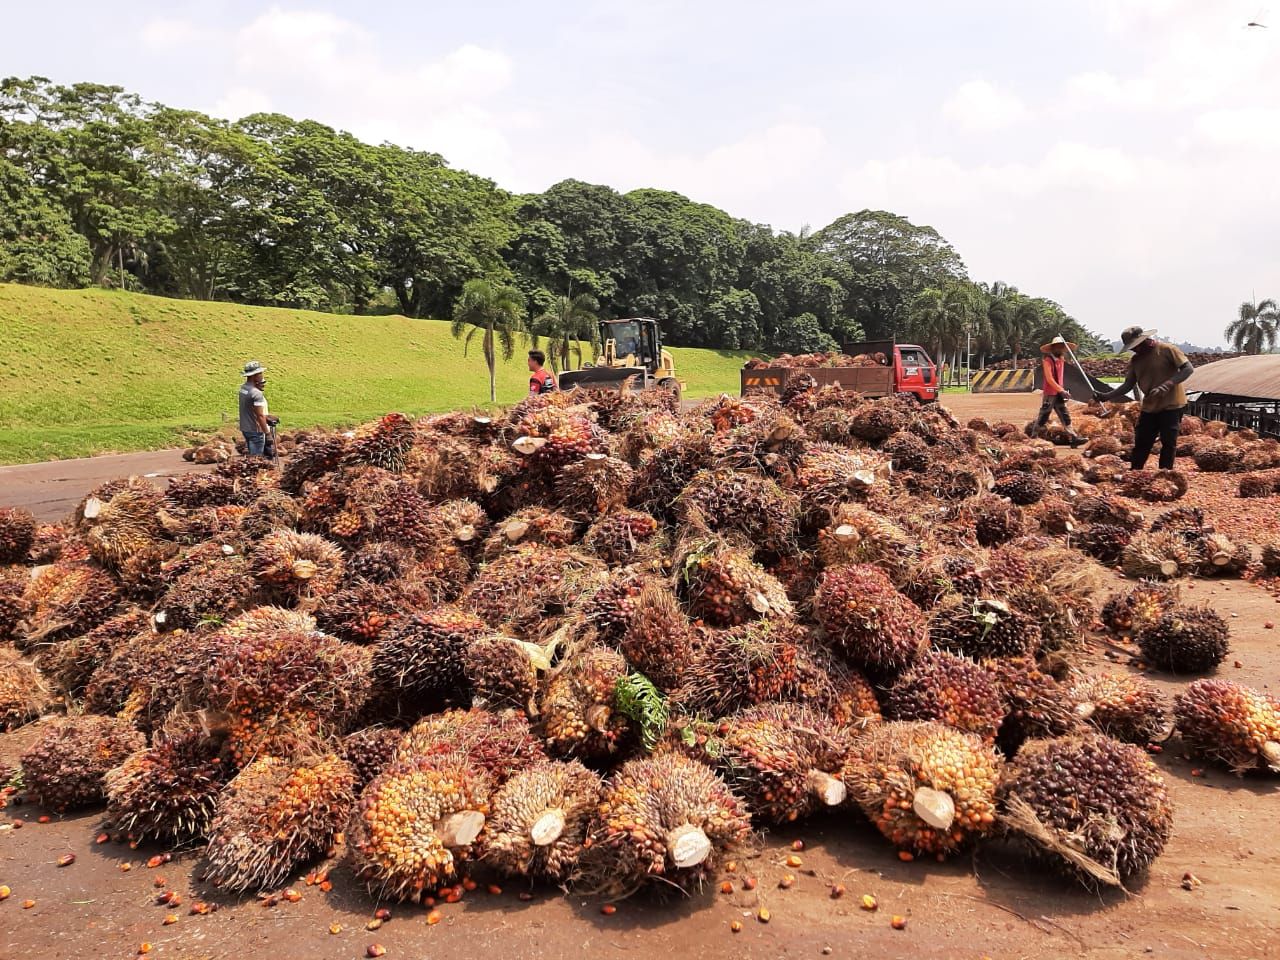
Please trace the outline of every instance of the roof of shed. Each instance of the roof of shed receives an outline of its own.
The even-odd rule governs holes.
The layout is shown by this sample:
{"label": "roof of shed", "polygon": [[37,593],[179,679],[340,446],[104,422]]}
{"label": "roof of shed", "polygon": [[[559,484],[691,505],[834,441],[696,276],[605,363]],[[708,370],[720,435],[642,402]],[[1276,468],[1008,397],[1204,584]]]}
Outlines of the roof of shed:
{"label": "roof of shed", "polygon": [[1280,353],[1267,355],[1245,356],[1213,362],[1199,367],[1185,383],[1185,388],[1188,392],[1220,394],[1269,400],[1280,400]]}

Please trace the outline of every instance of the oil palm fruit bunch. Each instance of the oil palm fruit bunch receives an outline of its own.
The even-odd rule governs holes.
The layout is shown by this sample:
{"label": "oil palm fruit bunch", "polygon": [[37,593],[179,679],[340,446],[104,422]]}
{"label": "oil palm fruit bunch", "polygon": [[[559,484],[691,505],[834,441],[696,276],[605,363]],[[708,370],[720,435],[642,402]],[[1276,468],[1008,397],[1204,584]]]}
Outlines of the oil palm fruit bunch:
{"label": "oil palm fruit bunch", "polygon": [[984,496],[973,505],[974,527],[978,542],[982,546],[990,547],[1006,543],[1020,536],[1024,528],[1023,518],[1020,510],[1002,497],[994,496]]}
{"label": "oil palm fruit bunch", "polygon": [[930,639],[934,648],[963,655],[978,660],[990,658],[1027,656],[1035,654],[1041,643],[1041,628],[1035,620],[1002,601],[984,597],[976,598],[957,597],[941,603],[932,614],[929,625]]}
{"label": "oil palm fruit bunch", "polygon": [[1100,616],[1103,623],[1113,634],[1122,636],[1134,634],[1159,619],[1177,605],[1179,592],[1176,586],[1152,581],[1144,581],[1122,592],[1111,595],[1103,605]]}
{"label": "oil palm fruit bunch", "polygon": [[1138,631],[1135,639],[1146,662],[1157,669],[1175,673],[1203,673],[1211,671],[1224,660],[1229,649],[1228,625],[1216,611],[1207,606],[1192,607],[1184,606],[1174,608]]}
{"label": "oil palm fruit bunch", "polygon": [[796,465],[794,485],[795,491],[801,498],[806,520],[811,523],[825,524],[832,510],[840,504],[864,499],[869,491],[884,483],[892,465],[882,457],[869,451],[856,451],[826,444],[812,444]]}
{"label": "oil palm fruit bunch", "polygon": [[166,506],[182,510],[234,504],[244,505],[244,497],[234,478],[214,473],[193,473],[171,478],[164,492],[163,501]]}
{"label": "oil palm fruit bunch", "polygon": [[1009,471],[997,475],[992,492],[998,496],[1004,497],[1019,506],[1028,506],[1041,502],[1047,491],[1047,486],[1042,478],[1033,473],[1025,471]]}
{"label": "oil palm fruit bunch", "polygon": [[788,598],[795,604],[803,604],[813,595],[821,569],[821,565],[814,550],[789,550],[780,554],[765,551],[761,559],[765,570],[782,584]]}
{"label": "oil palm fruit bunch", "polygon": [[522,544],[481,568],[462,594],[460,605],[472,611],[492,627],[506,626],[517,632],[531,630],[548,618],[561,614],[571,606],[573,600],[605,578],[606,568],[598,559],[562,548],[545,548],[535,544]]}
{"label": "oil palm fruit bunch", "polygon": [[37,524],[33,541],[27,558],[29,562],[39,565],[51,564],[60,560],[71,561],[82,561],[90,558],[87,547],[70,524],[54,523],[52,524]]}
{"label": "oil palm fruit bunch", "polygon": [[234,771],[221,752],[222,743],[192,728],[174,737],[162,737],[151,747],[134,752],[104,776],[107,799],[107,818],[134,840],[151,839],[168,843],[188,842],[206,836],[216,809],[218,795]]}
{"label": "oil palm fruit bunch", "polygon": [[403,731],[396,728],[375,725],[361,728],[343,737],[336,745],[337,755],[350,766],[353,777],[353,789],[357,797],[366,786],[394,760],[404,735]]}
{"label": "oil palm fruit bunch", "polygon": [[391,627],[374,650],[371,670],[375,686],[379,693],[394,700],[404,712],[438,709],[444,704],[468,704],[471,693],[466,674],[465,657],[470,643],[490,634],[491,628],[484,620],[458,606],[442,605],[406,617]]}
{"label": "oil palm fruit bunch", "polygon": [[474,703],[492,708],[513,707],[535,713],[536,709],[536,695],[538,687],[538,671],[532,651],[538,649],[513,638],[494,635],[473,640],[466,648],[463,655],[463,668]]}
{"label": "oil palm fruit bunch", "polygon": [[832,719],[802,704],[768,703],[749,708],[727,719],[718,765],[722,775],[758,821],[776,824],[789,823],[827,807],[842,805],[847,793],[840,777],[847,751],[844,735]]}
{"label": "oil palm fruit bunch", "polygon": [[613,643],[620,639],[628,626],[636,606],[636,600],[648,585],[659,582],[656,575],[634,568],[614,572],[614,573],[587,596],[577,607],[584,621],[594,629],[601,641]]}
{"label": "oil palm fruit bunch", "polygon": [[586,416],[563,409],[546,408],[523,418],[515,426],[516,439],[512,443],[512,448],[527,459],[536,468],[553,474],[558,470],[593,453],[607,453],[607,434]]}
{"label": "oil palm fruit bunch", "polygon": [[1188,575],[1197,567],[1200,559],[1195,548],[1187,543],[1185,539],[1175,532],[1137,533],[1125,547],[1121,556],[1121,564],[1126,575],[1136,579],[1153,579],[1166,580]]}
{"label": "oil palm fruit bunch", "polygon": [[855,665],[877,673],[897,673],[914,661],[927,636],[925,618],[917,606],[897,591],[882,570],[866,564],[852,564],[827,569],[821,577],[814,600],[814,613],[829,643]]}
{"label": "oil palm fruit bunch", "polygon": [[801,372],[791,376],[782,390],[780,397],[780,401],[783,406],[796,412],[804,413],[809,409],[813,394],[818,388],[817,380],[810,374]]}
{"label": "oil palm fruit bunch", "polygon": [[885,715],[890,719],[907,721],[920,720],[935,721],[977,735],[986,741],[993,741],[1004,719],[1007,709],[998,683],[992,674],[971,660],[944,652],[932,651],[920,657],[887,691],[884,702]]}
{"label": "oil palm fruit bunch", "polygon": [[847,665],[825,648],[809,644],[797,645],[793,674],[784,687],[778,699],[806,704],[830,717],[841,729],[856,731],[881,721],[882,716],[875,688],[861,671]]}
{"label": "oil palm fruit bunch", "polygon": [[932,466],[933,456],[929,445],[925,440],[913,433],[900,432],[890,437],[882,446],[882,451],[891,458],[894,469],[898,471],[921,472],[928,470]]}
{"label": "oil palm fruit bunch", "polygon": [[662,689],[668,691],[677,688],[693,652],[694,630],[673,592],[665,584],[649,583],[635,599],[630,619],[617,644],[629,663],[647,676]]}
{"label": "oil palm fruit bunch", "polygon": [[493,447],[478,447],[475,440],[428,431],[422,433],[422,442],[414,446],[406,456],[406,473],[413,478],[420,493],[431,502],[441,502],[461,498],[474,498],[483,493],[492,493],[498,483],[498,478],[485,469],[485,456]]}
{"label": "oil palm fruit bunch", "polygon": [[1124,527],[1103,523],[1094,523],[1086,526],[1074,536],[1074,543],[1078,548],[1104,565],[1114,566],[1120,563],[1125,549],[1132,537],[1132,532]]}
{"label": "oil palm fruit bunch", "polygon": [[157,515],[159,529],[165,537],[177,543],[193,545],[216,539],[233,540],[239,533],[240,522],[246,511],[245,507],[236,504],[214,507],[203,507],[186,510],[176,510],[160,509]]}
{"label": "oil palm fruit bunch", "polygon": [[396,760],[367,786],[359,801],[347,837],[356,874],[376,897],[418,902],[456,879],[483,827],[489,811],[490,786],[485,776],[461,756],[447,754],[427,757],[410,757]]}
{"label": "oil palm fruit bunch", "polygon": [[1120,741],[1144,745],[1162,739],[1169,727],[1169,713],[1164,699],[1153,684],[1139,676],[1128,674],[1104,673],[1079,677],[1068,690],[1075,714],[1104,734]]}
{"label": "oil palm fruit bunch", "polygon": [[406,456],[417,438],[413,422],[402,413],[391,412],[375,421],[363,425],[357,428],[347,444],[342,461],[348,465],[368,465],[398,473],[404,469]]}
{"label": "oil palm fruit bunch", "polygon": [[1201,576],[1240,577],[1245,573],[1252,561],[1253,551],[1249,545],[1235,542],[1222,533],[1209,533],[1202,540],[1200,553],[1202,558],[1196,572]]}
{"label": "oil palm fruit bunch", "polygon": [[631,741],[631,725],[626,715],[616,709],[616,693],[618,686],[628,675],[627,663],[619,652],[605,647],[589,646],[563,661],[550,678],[542,706],[542,713],[547,749],[554,756],[592,761],[605,759],[622,751]]}
{"label": "oil palm fruit bunch", "polygon": [[150,604],[157,600],[167,586],[164,565],[175,558],[181,550],[180,545],[169,541],[153,541],[129,556],[120,566],[117,572],[117,578],[126,597],[135,601]]}
{"label": "oil palm fruit bunch", "polygon": [[1122,490],[1126,496],[1151,502],[1170,502],[1180,499],[1188,490],[1188,481],[1185,474],[1176,470],[1159,470],[1154,472],[1132,471],[1126,475],[1122,483]]}
{"label": "oil palm fruit bunch", "polygon": [[759,414],[754,397],[750,403],[743,399],[722,393],[716,400],[707,402],[698,411],[710,421],[715,432],[725,433],[733,429],[753,422]]}
{"label": "oil palm fruit bunch", "polygon": [[550,510],[542,507],[527,507],[494,524],[490,534],[483,543],[482,553],[485,560],[494,560],[521,544],[536,544],[548,547],[568,547],[577,540],[580,529],[578,522],[563,512]]}
{"label": "oil palm fruit bunch", "polygon": [[18,635],[22,628],[22,624],[29,612],[25,594],[30,575],[28,567],[0,567],[0,643],[11,641]]}
{"label": "oil palm fruit bunch", "polygon": [[833,512],[830,524],[819,531],[817,553],[823,565],[827,567],[851,563],[866,563],[875,565],[884,570],[895,583],[904,583],[909,579],[910,569],[919,562],[921,552],[918,538],[913,537],[891,520],[859,504],[848,503],[838,506]]}
{"label": "oil palm fruit bunch", "polygon": [[1269,576],[1280,576],[1280,543],[1269,543],[1262,546],[1261,557],[1262,570]]}
{"label": "oil palm fruit bunch", "polygon": [[115,570],[134,553],[150,545],[162,535],[157,516],[164,497],[146,481],[132,482],[106,501],[91,500],[84,508],[82,527],[83,535],[93,558],[109,569]]}
{"label": "oil palm fruit bunch", "polygon": [[1273,470],[1268,471],[1244,474],[1239,479],[1237,488],[1238,496],[1242,498],[1264,498],[1273,496],[1280,491],[1280,472]]}
{"label": "oil palm fruit bunch", "polygon": [[991,832],[996,819],[995,797],[1002,764],[993,747],[974,736],[934,722],[893,722],[872,726],[864,737],[854,741],[842,777],[851,797],[880,832],[901,850],[942,859]]}
{"label": "oil palm fruit bunch", "polygon": [[21,563],[25,561],[35,540],[36,524],[32,515],[28,512],[15,507],[0,508],[0,565]]}
{"label": "oil palm fruit bunch", "polygon": [[338,469],[344,460],[347,450],[348,438],[338,433],[319,433],[311,436],[298,443],[285,460],[279,481],[281,489],[296,495],[301,493],[305,484],[318,479]]}
{"label": "oil palm fruit bunch", "polygon": [[565,465],[557,474],[554,483],[555,501],[560,509],[573,518],[586,522],[625,506],[634,480],[634,470],[626,461],[603,453],[590,453],[581,459]]}
{"label": "oil palm fruit bunch", "polygon": [[341,548],[317,535],[282,530],[269,534],[254,546],[249,562],[250,572],[258,584],[274,598],[288,603],[324,597],[338,588],[344,573],[344,560]]}
{"label": "oil palm fruit bunch", "polygon": [[37,741],[21,756],[24,788],[30,800],[58,812],[101,802],[105,797],[103,780],[107,772],[121,763],[131,754],[146,747],[145,738],[130,722],[120,719],[85,714],[60,718],[52,722]]}
{"label": "oil palm fruit bunch", "polygon": [[1240,459],[1241,451],[1237,445],[1227,440],[1210,440],[1197,444],[1193,457],[1198,470],[1202,472],[1229,472],[1235,468]]}
{"label": "oil palm fruit bunch", "polygon": [[415,562],[412,551],[401,544],[383,541],[372,541],[352,550],[345,560],[343,577],[346,585],[369,584],[386,584],[401,580],[408,575]]}
{"label": "oil palm fruit bunch", "polygon": [[436,605],[434,593],[424,588],[417,588],[412,581],[396,581],[386,584],[362,582],[335,592],[322,599],[314,611],[317,624],[321,630],[346,641],[362,644],[377,644],[386,638],[393,629],[414,611],[427,609]]}
{"label": "oil palm fruit bunch", "polygon": [[907,419],[893,397],[887,397],[864,404],[857,408],[850,423],[850,432],[854,437],[872,444],[882,443],[894,434],[908,426]]}
{"label": "oil palm fruit bunch", "polygon": [[851,429],[854,412],[846,407],[832,406],[810,412],[805,419],[805,428],[807,436],[820,443],[848,446],[856,444]]}
{"label": "oil palm fruit bunch", "polygon": [[1196,754],[1218,762],[1238,774],[1260,769],[1280,773],[1280,700],[1229,680],[1201,679],[1192,682],[1174,699],[1173,709],[1177,729],[1185,744]]}
{"label": "oil palm fruit bunch", "polygon": [[239,520],[239,533],[246,542],[255,542],[278,530],[291,530],[299,524],[301,516],[301,507],[296,499],[278,488],[263,491],[252,503],[248,505]]}
{"label": "oil palm fruit bunch", "polygon": [[684,550],[679,564],[681,589],[688,603],[691,614],[714,626],[733,626],[764,618],[784,618],[792,616],[793,608],[783,585],[752,560],[750,550],[725,541],[713,540],[694,542]]}
{"label": "oil palm fruit bunch", "polygon": [[52,705],[51,691],[38,670],[32,663],[24,659],[11,647],[0,647],[0,730],[13,729],[39,716]]}
{"label": "oil palm fruit bunch", "polygon": [[1008,710],[997,734],[997,744],[1005,756],[1013,756],[1025,741],[1032,739],[1062,736],[1076,732],[1081,728],[1081,721],[1072,708],[1073,704],[1067,686],[1040,668],[1032,657],[1010,657],[985,660],[981,664],[995,679]]}
{"label": "oil palm fruit bunch", "polygon": [[205,878],[215,886],[232,891],[268,890],[281,884],[297,869],[328,850],[349,817],[354,804],[353,773],[349,765],[333,753],[293,760],[267,756],[257,759],[240,771],[221,792],[210,830]]}
{"label": "oil palm fruit bunch", "polygon": [[628,501],[630,506],[643,510],[663,519],[672,519],[674,501],[699,471],[707,467],[712,458],[711,438],[699,433],[686,433],[655,450],[637,467]]}
{"label": "oil palm fruit bunch", "polygon": [[1172,830],[1172,807],[1162,775],[1143,749],[1093,732],[1076,736],[1027,742],[1009,768],[1000,789],[1001,819],[1006,831],[1021,838],[1068,875],[1091,887],[1100,883],[1115,886],[1149,866],[1163,850]]}
{"label": "oil palm fruit bunch", "polygon": [[699,472],[681,492],[675,503],[677,521],[693,529],[725,534],[737,533],[753,543],[787,544],[794,540],[798,505],[794,496],[783,491],[774,480],[759,475],[727,469],[715,469]]}
{"label": "oil palm fruit bunch", "polygon": [[474,556],[478,551],[489,531],[490,521],[483,508],[473,500],[462,498],[444,501],[431,509],[432,523],[439,526],[444,532],[445,538],[458,545],[469,556]]}
{"label": "oil palm fruit bunch", "polygon": [[583,539],[583,546],[611,566],[630,563],[660,549],[664,539],[661,533],[659,522],[649,514],[623,508],[602,516],[591,525]]}
{"label": "oil palm fruit bunch", "polygon": [[805,637],[805,629],[793,621],[762,620],[726,629],[702,628],[698,630],[689,656],[682,668],[680,685],[672,694],[672,700],[689,713],[717,717],[726,715],[751,705],[784,699],[783,694],[794,685],[798,642]]}
{"label": "oil palm fruit bunch", "polygon": [[1071,504],[1063,497],[1045,495],[1030,513],[1040,531],[1053,536],[1065,536],[1075,532],[1077,524]]}
{"label": "oil palm fruit bunch", "polygon": [[39,571],[28,583],[22,600],[28,611],[27,628],[23,640],[25,645],[58,640],[83,634],[108,619],[114,611],[119,599],[118,586],[109,573],[93,564],[74,562],[59,562]]}
{"label": "oil palm fruit bunch", "polygon": [[[1114,441],[1115,453],[1102,453],[1098,454],[1086,464],[1082,472],[1082,477],[1086,482],[1094,484],[1113,483],[1123,480],[1131,468],[1129,463],[1116,454],[1121,448],[1119,441]],[[1107,437],[1106,440],[1111,441],[1115,438]],[[1096,441],[1089,441],[1091,445]],[[1108,443],[1108,448],[1112,445]]]}
{"label": "oil palm fruit bunch", "polygon": [[987,578],[976,557],[967,554],[930,551],[914,566],[902,588],[904,593],[922,609],[930,609],[956,597],[976,599],[987,589]]}
{"label": "oil palm fruit bunch", "polygon": [[563,884],[575,878],[602,790],[601,777],[576,761],[543,761],[518,772],[493,794],[491,803],[492,811],[482,838],[484,861],[503,875],[536,878]]}
{"label": "oil palm fruit bunch", "polygon": [[1150,532],[1155,533],[1165,532],[1176,533],[1190,544],[1196,544],[1213,531],[1211,527],[1207,526],[1203,510],[1197,507],[1182,506],[1165,511],[1151,522]]}
{"label": "oil palm fruit bunch", "polygon": [[1075,513],[1080,520],[1087,523],[1100,523],[1119,526],[1131,531],[1140,530],[1144,522],[1142,515],[1118,498],[1107,495],[1082,496],[1075,504]]}
{"label": "oil palm fruit bunch", "polygon": [[498,787],[516,771],[546,758],[541,742],[532,732],[524,712],[509,709],[493,710],[474,707],[468,710],[452,709],[424,717],[406,733],[397,750],[397,759],[454,755],[462,757],[484,775],[491,786]]}
{"label": "oil palm fruit bunch", "polygon": [[245,556],[229,544],[210,542],[195,547],[162,565],[162,577],[170,584],[156,606],[154,620],[159,630],[189,629],[205,621],[226,622],[248,607],[254,587]]}
{"label": "oil palm fruit bunch", "polygon": [[631,892],[650,882],[661,882],[694,891],[715,876],[725,855],[746,839],[750,826],[745,810],[730,788],[707,765],[671,751],[650,757],[631,760],[619,767],[606,785],[598,809],[599,825],[593,836],[593,860],[600,877],[620,892]]}

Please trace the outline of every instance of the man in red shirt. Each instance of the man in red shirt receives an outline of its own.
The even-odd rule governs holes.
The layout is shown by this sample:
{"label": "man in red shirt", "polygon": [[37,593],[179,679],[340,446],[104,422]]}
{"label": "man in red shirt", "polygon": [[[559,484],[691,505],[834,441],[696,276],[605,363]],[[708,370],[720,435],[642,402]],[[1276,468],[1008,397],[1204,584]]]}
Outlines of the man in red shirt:
{"label": "man in red shirt", "polygon": [[1066,358],[1068,350],[1074,351],[1078,345],[1068,342],[1060,334],[1049,343],[1042,345],[1043,388],[1042,403],[1031,433],[1035,435],[1046,426],[1051,413],[1055,412],[1071,437],[1071,446],[1077,446],[1084,440],[1073,431],[1071,418],[1066,401],[1072,398],[1064,383]]}
{"label": "man in red shirt", "polygon": [[537,350],[531,350],[528,354],[528,368],[531,373],[529,384],[529,395],[533,396],[553,392],[559,388],[554,374],[544,368],[546,358],[544,352]]}

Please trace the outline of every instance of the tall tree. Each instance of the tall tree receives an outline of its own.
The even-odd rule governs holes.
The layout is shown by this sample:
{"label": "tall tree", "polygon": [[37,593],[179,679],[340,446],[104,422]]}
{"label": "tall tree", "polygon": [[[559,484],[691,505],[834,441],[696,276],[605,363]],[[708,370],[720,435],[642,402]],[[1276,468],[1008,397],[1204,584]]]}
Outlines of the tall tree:
{"label": "tall tree", "polygon": [[597,330],[599,303],[592,294],[580,293],[572,296],[564,295],[557,297],[534,321],[532,329],[534,347],[538,346],[539,338],[546,337],[548,356],[555,371],[569,369],[570,353],[575,354],[580,365],[582,361],[582,342],[594,345],[598,341]]}
{"label": "tall tree", "polygon": [[1260,301],[1245,301],[1240,304],[1237,317],[1225,330],[1225,335],[1235,349],[1253,355],[1274,350],[1280,330],[1280,313],[1275,299],[1267,298]]}
{"label": "tall tree", "polygon": [[489,372],[490,402],[496,402],[496,370],[497,352],[501,349],[503,360],[510,360],[514,354],[517,339],[525,334],[526,309],[524,296],[519,289],[509,284],[482,278],[467,280],[455,305],[451,332],[453,336],[464,340],[464,351],[476,337],[480,336],[484,358]]}
{"label": "tall tree", "polygon": [[74,287],[88,284],[90,271],[90,251],[86,240],[75,231],[65,210],[42,190],[30,184],[22,171],[0,156],[0,282],[14,282],[57,287]]}

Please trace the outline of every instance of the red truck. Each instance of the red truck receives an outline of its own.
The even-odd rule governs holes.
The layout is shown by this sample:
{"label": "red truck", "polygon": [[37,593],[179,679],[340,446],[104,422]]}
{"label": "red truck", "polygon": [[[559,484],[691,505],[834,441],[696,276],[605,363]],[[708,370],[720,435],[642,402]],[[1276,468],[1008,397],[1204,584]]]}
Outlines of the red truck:
{"label": "red truck", "polygon": [[838,367],[762,367],[741,370],[741,395],[763,391],[781,394],[790,378],[804,374],[812,375],[819,385],[836,384],[847,390],[871,397],[899,394],[913,395],[921,403],[936,401],[939,390],[940,372],[923,347],[912,344],[899,344],[891,340],[848,343],[843,346],[843,352],[850,356],[880,356],[884,362],[878,364]]}

